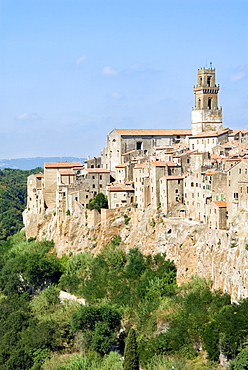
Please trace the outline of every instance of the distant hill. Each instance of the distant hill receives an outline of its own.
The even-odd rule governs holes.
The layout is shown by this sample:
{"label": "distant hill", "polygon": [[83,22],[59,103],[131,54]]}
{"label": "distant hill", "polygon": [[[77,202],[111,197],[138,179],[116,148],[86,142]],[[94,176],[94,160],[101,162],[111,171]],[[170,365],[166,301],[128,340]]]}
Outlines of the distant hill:
{"label": "distant hill", "polygon": [[45,162],[62,162],[69,161],[67,162],[76,161],[83,163],[86,158],[70,157],[34,157],[32,158],[28,158],[6,159],[0,159],[0,169],[9,168],[14,169],[29,170],[33,169],[37,167],[41,167],[43,168]]}

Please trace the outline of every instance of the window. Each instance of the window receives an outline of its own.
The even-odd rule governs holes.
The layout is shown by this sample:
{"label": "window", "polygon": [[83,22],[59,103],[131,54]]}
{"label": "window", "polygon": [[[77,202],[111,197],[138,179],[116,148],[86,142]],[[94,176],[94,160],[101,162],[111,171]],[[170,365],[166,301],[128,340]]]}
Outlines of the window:
{"label": "window", "polygon": [[180,180],[178,180],[178,184],[180,184]]}
{"label": "window", "polygon": [[95,179],[95,176],[93,174],[92,179]]}
{"label": "window", "polygon": [[75,197],[75,201],[78,201],[78,197]]}
{"label": "window", "polygon": [[241,172],[241,167],[239,170],[239,174],[241,174],[242,170]]}
{"label": "window", "polygon": [[102,188],[102,184],[100,184],[99,187]]}
{"label": "window", "polygon": [[92,188],[95,188],[95,184],[94,185],[93,183]]}
{"label": "window", "polygon": [[216,196],[216,201],[220,200],[219,199],[219,196],[217,194]]}
{"label": "window", "polygon": [[208,76],[207,79],[207,86],[210,87],[211,83],[211,76]]}
{"label": "window", "polygon": [[192,193],[192,198],[194,198],[194,193]]}
{"label": "window", "polygon": [[192,181],[191,183],[191,187],[194,187],[194,183]]}
{"label": "window", "polygon": [[187,158],[187,163],[190,163],[190,158]]}
{"label": "window", "polygon": [[212,99],[210,98],[208,98],[208,109],[211,109],[212,104],[210,103],[212,103]]}
{"label": "window", "polygon": [[247,174],[247,168],[245,168],[245,174]]}
{"label": "window", "polygon": [[[185,198],[187,198],[187,193],[185,193]],[[248,188],[247,187],[247,189],[248,189]]]}
{"label": "window", "polygon": [[99,179],[102,180],[102,175],[101,176],[100,174]]}
{"label": "window", "polygon": [[178,193],[178,189],[176,189],[175,192]]}
{"label": "window", "polygon": [[236,199],[237,201],[238,197],[238,193],[234,193],[234,199]]}
{"label": "window", "polygon": [[88,199],[88,195],[86,195],[86,199]]}
{"label": "window", "polygon": [[144,143],[140,142],[136,142],[136,150],[141,150],[143,145],[142,144]]}
{"label": "window", "polygon": [[192,144],[192,149],[194,149],[194,144]]}
{"label": "window", "polygon": [[231,186],[231,181],[229,179],[228,184],[228,186]]}
{"label": "window", "polygon": [[242,193],[242,185],[240,188],[240,193]]}

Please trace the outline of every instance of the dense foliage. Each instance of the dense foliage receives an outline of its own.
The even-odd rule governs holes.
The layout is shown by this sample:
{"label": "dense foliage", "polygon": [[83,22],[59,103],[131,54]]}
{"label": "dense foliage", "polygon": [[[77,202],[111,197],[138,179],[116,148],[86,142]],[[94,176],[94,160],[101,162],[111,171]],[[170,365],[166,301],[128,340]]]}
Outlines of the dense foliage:
{"label": "dense foliage", "polygon": [[[0,244],[0,370],[66,370],[81,369],[94,370],[103,369],[120,370],[131,366],[128,358],[138,370],[137,362],[144,370],[181,369],[187,370],[206,369],[217,369],[220,353],[230,360],[230,369],[247,369],[248,300],[244,299],[239,304],[230,302],[230,296],[217,291],[211,291],[210,286],[203,279],[195,278],[187,284],[176,286],[176,266],[161,254],[144,256],[136,247],[126,252],[121,245],[121,240],[118,236],[95,257],[87,252],[60,258],[55,257],[53,242],[32,240],[26,241],[23,233],[19,233]],[[74,301],[61,302],[58,295],[61,289],[86,299],[86,306]],[[126,342],[125,359],[121,362]],[[202,360],[206,353],[209,360]],[[136,340],[133,328],[137,334]]]}
{"label": "dense foliage", "polygon": [[27,177],[32,174],[40,172],[43,168],[36,168],[32,170],[27,171],[16,169],[12,169],[8,168],[0,171],[0,240],[5,240],[9,236],[14,234],[18,231],[23,227],[22,217],[22,213],[26,207],[27,185]]}
{"label": "dense foliage", "polygon": [[102,208],[108,208],[108,203],[107,196],[102,193],[98,193],[95,198],[96,199],[91,199],[87,205],[87,208],[91,210],[96,209],[100,213]]}

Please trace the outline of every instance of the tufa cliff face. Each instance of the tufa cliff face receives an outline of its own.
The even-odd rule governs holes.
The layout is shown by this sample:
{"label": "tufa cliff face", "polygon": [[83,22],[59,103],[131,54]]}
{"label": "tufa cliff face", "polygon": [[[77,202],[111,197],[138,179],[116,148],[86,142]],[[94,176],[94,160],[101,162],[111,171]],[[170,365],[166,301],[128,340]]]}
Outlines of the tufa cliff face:
{"label": "tufa cliff face", "polygon": [[178,271],[177,278],[179,284],[188,280],[193,275],[198,275],[212,281],[213,289],[219,289],[230,294],[233,300],[237,300],[248,295],[248,212],[240,212],[230,230],[212,230],[207,228],[205,224],[178,218],[167,218],[159,212],[150,209],[142,210],[132,208],[126,209],[102,210],[101,216],[97,211],[81,210],[79,206],[73,215],[68,215],[63,222],[59,223],[56,215],[51,212],[40,216],[29,211],[24,211],[24,221],[27,238],[36,236],[38,240],[44,239],[54,240],[58,256],[63,254],[83,252],[87,250],[97,254],[115,235],[120,235],[125,249],[137,247],[144,253],[166,253],[167,258],[174,260]]}

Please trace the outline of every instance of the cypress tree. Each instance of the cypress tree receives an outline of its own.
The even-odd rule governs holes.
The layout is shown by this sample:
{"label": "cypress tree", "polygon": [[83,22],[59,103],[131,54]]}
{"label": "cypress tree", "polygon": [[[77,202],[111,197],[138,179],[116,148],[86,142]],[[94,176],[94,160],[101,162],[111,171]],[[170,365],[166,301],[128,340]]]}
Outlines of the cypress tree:
{"label": "cypress tree", "polygon": [[139,362],[137,350],[136,333],[134,329],[132,328],[131,328],[128,334],[127,340],[124,353],[124,370],[139,370]]}

